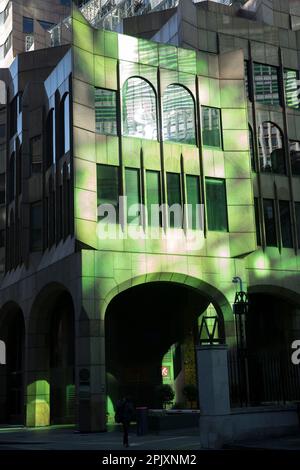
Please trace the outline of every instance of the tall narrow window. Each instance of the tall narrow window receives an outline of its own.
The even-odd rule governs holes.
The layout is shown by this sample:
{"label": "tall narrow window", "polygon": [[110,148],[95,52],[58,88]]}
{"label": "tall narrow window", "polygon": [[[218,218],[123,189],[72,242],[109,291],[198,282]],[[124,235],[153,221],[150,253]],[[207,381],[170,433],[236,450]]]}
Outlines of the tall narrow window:
{"label": "tall narrow window", "polygon": [[0,204],[4,204],[5,202],[5,173],[1,173],[0,176]]}
{"label": "tall narrow window", "polygon": [[257,245],[260,246],[261,244],[261,240],[260,223],[260,218],[259,213],[260,215],[259,206],[259,202],[258,198],[254,198],[254,205],[255,215],[256,233],[256,237]]}
{"label": "tall narrow window", "polygon": [[166,88],[163,97],[163,134],[164,140],[169,141],[181,142],[196,145],[195,122],[195,109],[193,97],[190,92],[180,85],[172,84]]}
{"label": "tall narrow window", "polygon": [[207,214],[208,230],[215,231],[228,231],[227,206],[225,181],[222,179],[206,178],[206,202]]}
{"label": "tall narrow window", "polygon": [[297,109],[299,108],[299,92],[298,88],[299,74],[297,70],[284,69],[284,82],[285,90],[286,106]]}
{"label": "tall narrow window", "polygon": [[266,240],[266,245],[269,246],[277,246],[276,222],[275,220],[274,201],[271,199],[264,199],[263,201],[264,213],[265,232]]}
{"label": "tall narrow window", "polygon": [[160,173],[157,171],[146,171],[146,177],[147,199],[147,218],[149,226],[161,226],[161,214],[159,208],[161,203],[160,188]]}
{"label": "tall narrow window", "polygon": [[290,205],[289,201],[279,201],[280,222],[281,228],[282,246],[288,248],[293,248],[292,229],[291,222]]}
{"label": "tall narrow window", "polygon": [[42,170],[42,145],[41,134],[30,139],[30,152],[31,168],[31,172],[34,173],[40,173]]}
{"label": "tall narrow window", "polygon": [[70,98],[68,92],[64,97],[60,105],[60,157],[62,156],[70,150]]}
{"label": "tall narrow window", "polygon": [[271,122],[263,122],[259,127],[259,150],[260,170],[264,172],[270,172],[278,174],[285,174],[285,164],[284,153],[283,138],[281,130],[276,125]]}
{"label": "tall narrow window", "polygon": [[140,202],[140,173],[138,169],[126,168],[125,171],[125,180],[127,203],[127,224],[141,225]]}
{"label": "tall narrow window", "polygon": [[55,161],[54,148],[55,150],[55,137],[54,128],[55,130],[54,123],[54,111],[55,110],[51,109],[48,114],[46,122],[46,137],[45,135],[46,141],[46,168],[49,168]]}
{"label": "tall narrow window", "polygon": [[187,220],[189,229],[201,229],[203,228],[202,224],[200,206],[200,191],[199,180],[198,176],[190,175],[186,175],[186,183],[187,201],[188,207]]}
{"label": "tall narrow window", "polygon": [[105,89],[95,88],[95,118],[96,132],[100,134],[113,135],[117,135],[117,108],[116,93],[117,92]]}
{"label": "tall narrow window", "polygon": [[127,80],[123,86],[122,95],[123,134],[125,135],[155,140],[157,139],[157,122],[156,99],[156,95],[154,90],[148,82],[138,77],[132,77]]}
{"label": "tall narrow window", "polygon": [[109,222],[115,222],[117,221],[119,206],[119,179],[118,172],[119,170],[117,166],[106,165],[97,165],[97,198],[98,216],[98,220],[104,220],[108,221],[106,218],[110,216],[114,218]]}
{"label": "tall narrow window", "polygon": [[30,209],[30,251],[40,251],[42,248],[42,205],[40,201],[35,203],[31,204]]}
{"label": "tall narrow window", "polygon": [[10,158],[9,165],[9,173],[8,178],[9,186],[8,191],[9,189],[9,202],[10,202],[14,199],[15,195],[15,153],[13,153]]}
{"label": "tall narrow window", "polygon": [[296,221],[297,234],[298,244],[298,248],[300,248],[300,202],[295,202]]}
{"label": "tall narrow window", "polygon": [[290,146],[290,156],[291,162],[292,174],[295,176],[300,176],[300,142],[298,141],[291,141],[289,142]]}
{"label": "tall narrow window", "polygon": [[169,226],[172,228],[182,228],[183,223],[182,210],[181,183],[180,185],[180,174],[174,173],[167,173],[167,196],[169,212]]}
{"label": "tall narrow window", "polygon": [[202,106],[202,129],[203,145],[211,147],[221,148],[222,144],[221,133],[221,124],[220,109]]}
{"label": "tall narrow window", "polygon": [[254,63],[254,72],[255,94],[255,98],[257,102],[267,105],[280,105],[279,90],[278,71],[277,67],[256,63]]}

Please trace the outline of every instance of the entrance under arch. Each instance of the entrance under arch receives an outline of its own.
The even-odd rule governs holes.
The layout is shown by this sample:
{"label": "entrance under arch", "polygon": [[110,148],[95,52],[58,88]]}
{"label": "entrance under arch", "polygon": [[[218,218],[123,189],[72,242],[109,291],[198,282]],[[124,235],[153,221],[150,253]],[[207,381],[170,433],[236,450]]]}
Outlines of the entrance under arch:
{"label": "entrance under arch", "polygon": [[5,343],[5,364],[0,365],[0,422],[10,424],[24,424],[24,344],[25,326],[23,314],[20,308],[14,304],[10,304],[2,309],[2,315],[0,311],[0,339]]}
{"label": "entrance under arch", "polygon": [[117,399],[125,395],[130,395],[138,406],[144,405],[153,408],[162,406],[156,394],[156,388],[163,383],[170,383],[175,393],[174,401],[183,405],[184,398],[183,391],[183,386],[197,383],[196,374],[195,347],[199,332],[199,317],[208,307],[211,301],[207,296],[186,285],[173,282],[157,281],[134,286],[116,295],[111,301],[106,312],[105,325],[106,352],[107,392],[110,407]]}

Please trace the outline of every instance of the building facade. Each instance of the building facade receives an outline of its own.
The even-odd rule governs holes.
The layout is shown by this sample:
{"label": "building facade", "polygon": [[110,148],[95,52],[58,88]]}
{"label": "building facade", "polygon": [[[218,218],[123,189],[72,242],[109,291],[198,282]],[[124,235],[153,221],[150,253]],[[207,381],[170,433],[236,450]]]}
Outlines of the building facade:
{"label": "building facade", "polygon": [[[232,306],[237,288],[232,279],[240,278],[250,298],[247,338],[250,352],[271,354],[288,348],[300,335],[298,235],[300,198],[297,172],[298,138],[298,96],[295,89],[297,45],[297,32],[289,30],[290,54],[267,41],[285,40],[278,28],[233,15],[231,8],[206,1],[198,5],[183,1],[156,35],[158,42],[93,28],[75,7],[72,14],[72,39],[69,45],[21,53],[8,69],[1,69],[1,117],[3,150],[1,164],[1,228],[3,276],[0,293],[0,338],[6,347],[6,364],[0,366],[0,421],[36,426],[75,422],[82,431],[104,430],[119,396],[130,393],[138,404],[156,407],[155,390],[162,383],[171,383],[177,404],[184,406],[184,385],[196,385],[195,345],[200,341],[226,344],[233,352],[237,346],[236,324]],[[229,34],[219,32],[218,19],[238,36],[238,31],[261,31],[264,57],[257,56],[250,39],[234,38],[226,49]],[[257,377],[271,384],[257,361],[249,380],[251,404],[281,399],[258,395]],[[143,36],[143,20],[134,25],[136,34]],[[297,398],[297,389],[288,390],[288,402]],[[231,389],[240,385],[232,378]]]}

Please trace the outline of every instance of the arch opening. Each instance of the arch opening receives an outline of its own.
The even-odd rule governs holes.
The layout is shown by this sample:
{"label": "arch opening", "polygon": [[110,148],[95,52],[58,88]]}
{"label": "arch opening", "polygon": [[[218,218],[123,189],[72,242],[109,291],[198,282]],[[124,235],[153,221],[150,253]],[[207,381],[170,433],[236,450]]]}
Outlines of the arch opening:
{"label": "arch opening", "polygon": [[149,283],[134,286],[116,295],[108,305],[105,321],[106,355],[107,389],[108,400],[112,405],[123,395],[130,395],[136,404],[154,408],[163,406],[157,394],[157,387],[163,384],[168,384],[172,387],[175,394],[173,405],[184,408],[192,406],[185,400],[183,389],[185,385],[197,385],[195,349],[195,345],[198,341],[200,318],[210,305],[211,300],[197,290],[186,285],[173,282],[154,281]]}
{"label": "arch opening", "polygon": [[24,351],[25,323],[21,309],[15,304],[11,304],[3,307],[0,316],[0,339],[5,346],[5,362],[0,367],[0,422],[10,424],[24,424]]}

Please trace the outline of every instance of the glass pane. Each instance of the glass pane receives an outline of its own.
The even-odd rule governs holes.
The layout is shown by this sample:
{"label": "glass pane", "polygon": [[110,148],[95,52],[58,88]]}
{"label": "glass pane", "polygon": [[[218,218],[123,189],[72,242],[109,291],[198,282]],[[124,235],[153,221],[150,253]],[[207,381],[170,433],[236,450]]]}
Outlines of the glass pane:
{"label": "glass pane", "polygon": [[167,173],[167,196],[169,211],[169,226],[172,227],[181,228],[182,226],[181,198],[180,175],[175,173]]}
{"label": "glass pane", "polygon": [[38,251],[42,249],[42,207],[41,203],[36,203],[31,205],[30,210],[30,234],[31,232],[30,245],[31,251]]}
{"label": "glass pane", "polygon": [[253,136],[253,132],[251,127],[249,125],[249,144],[251,160],[251,165],[252,171],[256,171],[255,164],[254,147]]}
{"label": "glass pane", "polygon": [[32,18],[27,17],[23,17],[23,33],[25,33],[30,34],[34,32],[34,22]]}
{"label": "glass pane", "polygon": [[161,226],[161,214],[159,211],[159,207],[161,203],[160,192],[160,173],[156,171],[146,171],[146,177],[147,199],[147,208],[148,226]]}
{"label": "glass pane", "polygon": [[193,229],[197,229],[201,228],[201,224],[200,201],[200,191],[199,180],[198,176],[187,175],[186,178],[187,203],[188,205],[188,228]]}
{"label": "glass pane", "polygon": [[194,101],[190,93],[184,88],[178,85],[169,85],[165,91],[163,98],[163,136],[164,140],[169,141],[182,142],[195,145],[196,143],[195,130],[195,114]]}
{"label": "glass pane", "polygon": [[227,213],[226,196],[225,181],[221,179],[212,179],[206,178],[206,199],[207,213],[208,229],[212,231],[228,231]]}
{"label": "glass pane", "polygon": [[291,162],[292,174],[297,176],[300,175],[300,142],[296,141],[290,141],[290,154]]}
{"label": "glass pane", "polygon": [[64,153],[67,153],[70,149],[70,100],[69,95],[68,93],[64,99]]}
{"label": "glass pane", "polygon": [[40,134],[39,136],[34,137],[30,139],[30,147],[31,167],[31,172],[34,173],[38,173],[42,171],[42,142]]}
{"label": "glass pane", "polygon": [[295,203],[296,219],[297,236],[298,240],[298,248],[300,248],[300,202],[297,202]]}
{"label": "glass pane", "polygon": [[254,71],[255,93],[255,97],[256,101],[268,105],[280,105],[279,95],[278,72],[277,67],[270,66],[262,64],[254,63]]}
{"label": "glass pane", "polygon": [[114,166],[106,165],[97,165],[97,198],[98,216],[98,220],[101,220],[107,216],[105,215],[100,216],[99,209],[99,205],[111,205],[115,212],[117,219],[118,213],[119,184],[118,173],[118,167]]}
{"label": "glass pane", "polygon": [[202,108],[202,129],[203,145],[213,147],[221,148],[221,137],[220,114],[220,110],[217,108],[203,107]]}
{"label": "glass pane", "polygon": [[285,169],[284,152],[282,134],[279,128],[270,122],[265,122],[259,126],[259,153],[260,167],[261,171],[266,172],[270,172],[280,174],[285,174]]}
{"label": "glass pane", "polygon": [[127,80],[123,87],[123,103],[123,134],[129,136],[133,136],[148,139],[157,140],[157,124],[156,101],[156,96],[154,91],[150,85],[145,80],[135,77]]}
{"label": "glass pane", "polygon": [[275,221],[274,204],[273,200],[266,199],[265,198],[263,202],[264,208],[264,219],[265,225],[266,245],[269,246],[277,246],[276,224]]}
{"label": "glass pane", "polygon": [[140,206],[140,177],[138,169],[131,169],[125,168],[125,179],[127,202],[127,224],[141,225]]}
{"label": "glass pane", "polygon": [[95,88],[95,110],[96,132],[100,134],[113,135],[117,135],[117,121],[116,98],[116,92],[111,90],[99,89]]}
{"label": "glass pane", "polygon": [[283,247],[291,248],[293,247],[292,232],[291,222],[290,209],[290,205],[288,201],[279,201],[280,219],[281,228],[282,244]]}
{"label": "glass pane", "polygon": [[256,227],[256,235],[257,245],[260,246],[261,244],[260,226],[259,208],[259,203],[257,198],[254,198],[255,219]]}
{"label": "glass pane", "polygon": [[286,105],[289,107],[298,109],[299,107],[299,103],[298,82],[298,72],[294,70],[285,69],[284,72],[284,81],[286,100]]}

